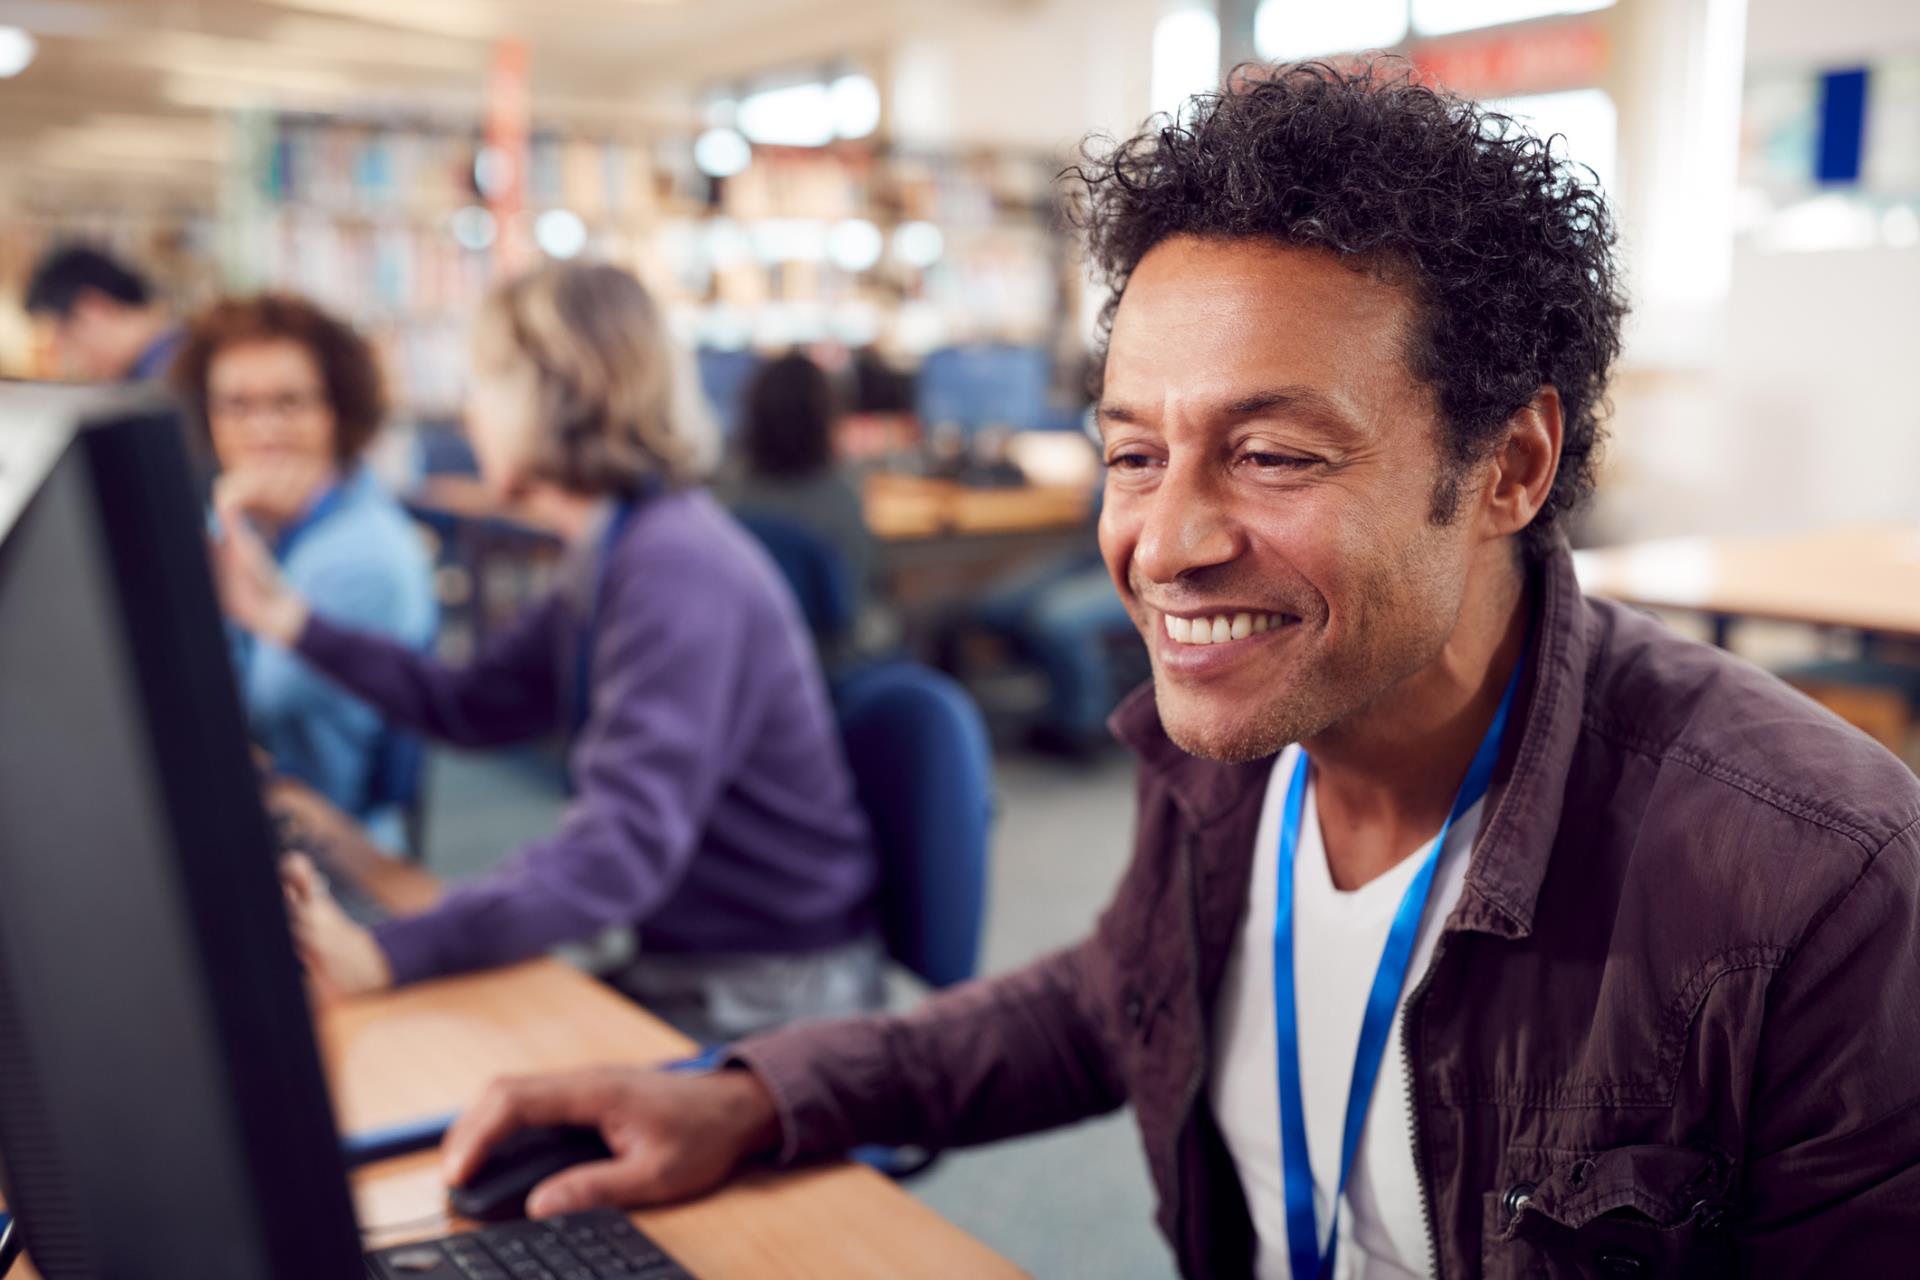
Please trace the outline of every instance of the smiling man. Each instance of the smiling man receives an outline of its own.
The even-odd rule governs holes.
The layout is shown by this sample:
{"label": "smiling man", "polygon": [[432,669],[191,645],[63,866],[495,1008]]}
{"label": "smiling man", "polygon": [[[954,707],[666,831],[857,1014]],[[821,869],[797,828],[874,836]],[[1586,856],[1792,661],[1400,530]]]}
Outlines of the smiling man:
{"label": "smiling man", "polygon": [[1131,1104],[1160,1199],[1159,1220],[1188,1276],[1881,1275],[1908,1269],[1920,1217],[1920,785],[1894,758],[1761,672],[1578,591],[1560,525],[1586,492],[1622,316],[1610,218],[1599,194],[1537,139],[1380,65],[1268,67],[1081,170],[1092,254],[1115,286],[1098,419],[1109,474],[1100,537],[1108,567],[1151,650],[1154,682],[1117,712],[1115,729],[1141,756],[1137,855],[1092,938],[1024,970],[939,996],[907,1016],[806,1027],[737,1047],[730,1069],[697,1080],[622,1069],[496,1085],[449,1136],[448,1176],[465,1178],[491,1143],[524,1123],[599,1124],[616,1158],[561,1174],[535,1194],[537,1213],[697,1194],[751,1158],[793,1163],[868,1142],[951,1146],[1022,1134]]}

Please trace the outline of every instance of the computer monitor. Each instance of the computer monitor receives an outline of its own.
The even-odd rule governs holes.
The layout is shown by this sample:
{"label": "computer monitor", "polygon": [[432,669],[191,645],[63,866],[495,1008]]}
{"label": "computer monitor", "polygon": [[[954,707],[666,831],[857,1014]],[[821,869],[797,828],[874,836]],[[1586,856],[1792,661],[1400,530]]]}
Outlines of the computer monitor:
{"label": "computer monitor", "polygon": [[328,1280],[365,1275],[335,1127],[252,768],[180,433],[165,410],[94,391],[0,384],[0,1163],[6,1203],[18,1214],[29,1255],[46,1279],[171,1275],[207,1280]]}

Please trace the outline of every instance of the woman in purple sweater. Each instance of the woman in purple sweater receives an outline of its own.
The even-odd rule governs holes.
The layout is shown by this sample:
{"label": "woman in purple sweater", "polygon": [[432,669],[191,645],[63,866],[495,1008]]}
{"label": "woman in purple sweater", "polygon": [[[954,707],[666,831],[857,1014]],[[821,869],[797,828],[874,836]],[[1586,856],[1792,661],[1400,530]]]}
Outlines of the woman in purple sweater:
{"label": "woman in purple sweater", "polygon": [[348,629],[314,613],[276,574],[271,557],[239,512],[221,512],[220,577],[227,612],[264,641],[286,647],[400,724],[466,748],[497,746],[576,728],[570,764],[576,794],[556,829],[480,881],[452,889],[432,911],[361,930],[314,883],[294,894],[296,933],[310,968],[332,989],[355,992],[507,963],[618,925],[637,925],[641,951],[619,985],[699,1039],[724,1040],[802,1017],[852,1013],[880,1001],[880,953],[868,914],[877,868],[806,625],[772,562],[699,486],[715,451],[712,433],[673,357],[658,308],[633,276],[609,266],[566,265],[518,279],[491,298],[478,324],[468,427],[486,483],[563,533],[569,546],[558,588],[462,667],[448,667],[374,634]]}

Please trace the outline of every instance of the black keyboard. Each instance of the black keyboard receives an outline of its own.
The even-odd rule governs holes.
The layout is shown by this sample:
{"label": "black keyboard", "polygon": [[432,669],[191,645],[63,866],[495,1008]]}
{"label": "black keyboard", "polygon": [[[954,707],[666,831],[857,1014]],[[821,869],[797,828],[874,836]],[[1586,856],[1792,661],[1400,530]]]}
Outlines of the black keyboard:
{"label": "black keyboard", "polygon": [[512,1222],[438,1240],[383,1249],[366,1255],[372,1280],[691,1280],[695,1278],[616,1210],[597,1210],[545,1220]]}

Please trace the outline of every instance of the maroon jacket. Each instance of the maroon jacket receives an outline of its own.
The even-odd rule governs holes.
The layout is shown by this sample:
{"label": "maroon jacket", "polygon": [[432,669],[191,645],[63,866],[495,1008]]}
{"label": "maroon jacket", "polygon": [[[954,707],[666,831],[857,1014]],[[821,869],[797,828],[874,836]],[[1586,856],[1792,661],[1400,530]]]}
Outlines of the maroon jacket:
{"label": "maroon jacket", "polygon": [[[1614,604],[1583,598],[1563,550],[1535,575],[1536,645],[1518,732],[1509,735],[1463,890],[1426,974],[1407,997],[1406,1036],[1418,1168],[1441,1276],[1909,1276],[1920,1270],[1920,782],[1890,755],[1766,674]],[[969,1145],[1058,1125],[1132,1103],[1159,1198],[1159,1221],[1188,1276],[1245,1276],[1254,1253],[1250,1216],[1206,1099],[1216,992],[1246,899],[1255,832],[1271,761],[1229,767],[1187,756],[1167,740],[1144,690],[1116,713],[1115,728],[1142,757],[1136,857],[1092,938],[1019,971],[940,995],[909,1015],[803,1028],[748,1043],[739,1052],[779,1100],[788,1161],[836,1153],[858,1142]]]}

